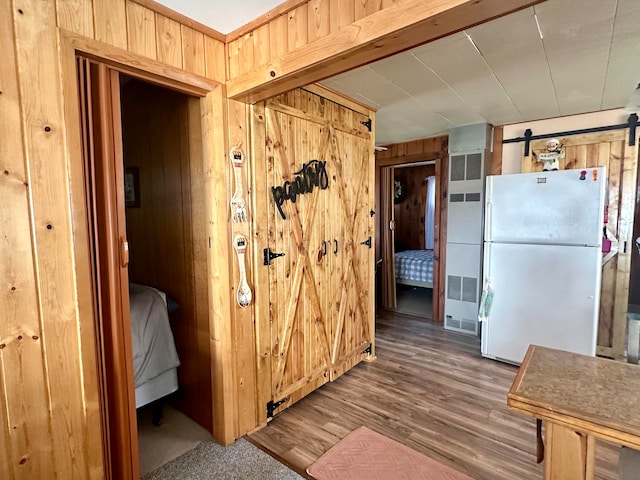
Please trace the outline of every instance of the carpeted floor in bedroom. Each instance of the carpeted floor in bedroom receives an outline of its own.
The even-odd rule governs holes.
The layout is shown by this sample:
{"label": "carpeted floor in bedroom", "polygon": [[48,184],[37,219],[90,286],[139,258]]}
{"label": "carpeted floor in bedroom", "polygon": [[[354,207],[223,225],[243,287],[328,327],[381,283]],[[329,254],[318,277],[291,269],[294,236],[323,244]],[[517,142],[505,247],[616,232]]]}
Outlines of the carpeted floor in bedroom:
{"label": "carpeted floor in bedroom", "polygon": [[142,480],[173,480],[178,478],[188,480],[228,479],[233,480],[255,479],[268,480],[297,480],[303,478],[269,455],[245,440],[240,439],[230,446],[223,447],[214,442],[210,434],[183,414],[167,404],[164,409],[164,423],[158,427],[152,426],[150,409],[141,408],[138,412],[138,420],[140,463]]}

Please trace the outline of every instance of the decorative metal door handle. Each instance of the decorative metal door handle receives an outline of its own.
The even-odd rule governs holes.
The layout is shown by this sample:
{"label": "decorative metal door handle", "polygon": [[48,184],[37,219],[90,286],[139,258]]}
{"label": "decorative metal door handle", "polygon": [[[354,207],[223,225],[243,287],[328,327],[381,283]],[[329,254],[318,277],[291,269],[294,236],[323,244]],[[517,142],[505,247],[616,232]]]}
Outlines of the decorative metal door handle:
{"label": "decorative metal door handle", "polygon": [[334,252],[333,252],[335,256],[338,252],[338,243],[337,239],[335,239],[333,240],[334,244]]}
{"label": "decorative metal door handle", "polygon": [[322,256],[326,256],[327,252],[327,243],[324,239],[322,242]]}
{"label": "decorative metal door handle", "polygon": [[247,241],[245,235],[239,234],[234,237],[233,244],[236,251],[238,262],[240,278],[236,296],[237,302],[240,307],[246,307],[252,302],[252,293],[250,288],[246,279],[246,272],[244,258],[247,245]]}

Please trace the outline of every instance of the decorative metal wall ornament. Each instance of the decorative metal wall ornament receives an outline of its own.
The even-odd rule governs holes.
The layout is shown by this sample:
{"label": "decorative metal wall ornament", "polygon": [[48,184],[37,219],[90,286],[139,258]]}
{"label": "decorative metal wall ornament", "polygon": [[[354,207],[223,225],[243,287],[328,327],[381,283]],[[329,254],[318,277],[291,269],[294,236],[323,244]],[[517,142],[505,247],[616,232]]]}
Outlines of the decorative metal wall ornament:
{"label": "decorative metal wall ornament", "polygon": [[235,223],[248,221],[248,217],[244,198],[242,169],[244,162],[244,155],[241,149],[242,141],[231,149],[229,153],[233,168],[235,185],[235,190],[231,199],[230,204],[231,208],[232,220]]}
{"label": "decorative metal wall ornament", "polygon": [[312,192],[316,186],[322,190],[328,189],[329,183],[329,179],[326,170],[326,161],[321,161],[314,159],[302,165],[301,169],[293,173],[296,175],[292,181],[285,181],[283,185],[271,188],[274,201],[279,212],[282,218],[287,220],[282,207],[285,200],[290,200],[293,204],[297,201],[297,196]]}
{"label": "decorative metal wall ornament", "polygon": [[240,279],[237,291],[236,298],[238,305],[243,308],[249,306],[252,300],[252,292],[246,279],[245,259],[244,259],[247,246],[247,240],[245,236],[241,234],[239,234],[234,237],[233,244],[237,257],[239,269]]}

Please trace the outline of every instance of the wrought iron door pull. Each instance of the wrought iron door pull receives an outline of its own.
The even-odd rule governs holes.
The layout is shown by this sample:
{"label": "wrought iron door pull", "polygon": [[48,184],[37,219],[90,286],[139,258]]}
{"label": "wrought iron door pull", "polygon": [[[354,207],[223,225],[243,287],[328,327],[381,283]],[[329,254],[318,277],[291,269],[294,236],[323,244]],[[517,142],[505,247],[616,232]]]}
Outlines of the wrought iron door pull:
{"label": "wrought iron door pull", "polygon": [[334,244],[334,255],[337,255],[338,251],[338,243],[337,239],[335,239],[333,240]]}

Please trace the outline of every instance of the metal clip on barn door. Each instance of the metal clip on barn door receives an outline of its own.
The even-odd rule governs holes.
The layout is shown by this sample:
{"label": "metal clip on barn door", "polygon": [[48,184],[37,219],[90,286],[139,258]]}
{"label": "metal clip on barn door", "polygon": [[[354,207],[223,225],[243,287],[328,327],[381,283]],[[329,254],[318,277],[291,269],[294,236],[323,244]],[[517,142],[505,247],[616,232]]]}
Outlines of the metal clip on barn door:
{"label": "metal clip on barn door", "polygon": [[362,245],[366,245],[370,250],[372,247],[372,240],[370,235],[367,240],[359,243]]}

